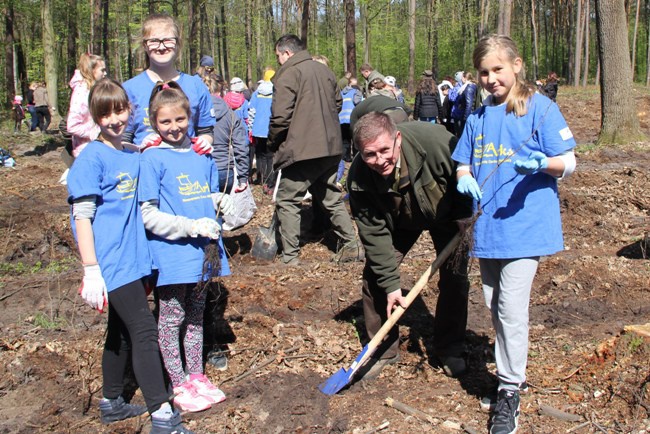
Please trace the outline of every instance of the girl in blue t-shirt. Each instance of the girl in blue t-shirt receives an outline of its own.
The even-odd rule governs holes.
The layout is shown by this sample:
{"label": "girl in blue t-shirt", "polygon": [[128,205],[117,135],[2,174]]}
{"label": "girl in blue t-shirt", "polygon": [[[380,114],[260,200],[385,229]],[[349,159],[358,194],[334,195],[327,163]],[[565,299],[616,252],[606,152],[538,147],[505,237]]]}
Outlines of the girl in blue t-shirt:
{"label": "girl in blue t-shirt", "polygon": [[215,120],[212,110],[211,95],[199,76],[185,74],[177,69],[176,62],[182,43],[179,26],[174,18],[165,14],[152,14],[145,19],[142,25],[142,45],[147,58],[147,69],[138,75],[125,82],[124,86],[132,106],[132,113],[126,130],[125,141],[133,143],[139,146],[145,146],[154,140],[152,136],[154,130],[148,110],[150,97],[155,84],[161,81],[168,81],[172,80],[179,84],[190,101],[191,112],[188,125],[188,134],[197,141],[197,148],[206,153],[211,152],[213,140],[212,133]]}
{"label": "girl in blue t-shirt", "polygon": [[[86,146],[84,153],[78,156],[70,170],[67,184],[75,233],[85,274],[79,293],[90,306],[102,312],[108,307],[107,332],[102,361],[103,385],[103,397],[99,404],[102,423],[108,423],[136,416],[148,410],[152,418],[152,434],[192,433],[183,427],[179,413],[172,409],[165,384],[158,346],[155,320],[149,308],[145,291],[141,279],[151,273],[151,262],[141,214],[136,200],[136,191],[139,174],[139,156],[124,149],[121,140],[130,112],[128,97],[120,84],[111,79],[101,79],[90,89],[89,108],[93,121],[99,126],[100,136]],[[142,390],[147,407],[126,403],[122,397],[125,370],[130,354],[137,381]]]}
{"label": "girl in blue t-shirt", "polygon": [[519,409],[519,392],[526,389],[526,370],[528,347],[528,317],[530,293],[540,256],[552,254],[563,249],[563,242],[556,180],[572,173],[575,168],[575,157],[572,151],[576,143],[557,105],[525,83],[523,79],[523,62],[513,41],[507,36],[493,35],[480,40],[473,54],[473,62],[478,71],[481,86],[490,93],[483,106],[468,117],[463,133],[452,156],[457,163],[458,191],[473,197],[480,214],[474,226],[472,256],[479,258],[484,296],[491,313],[496,334],[495,353],[499,391],[492,401],[484,399],[482,404],[491,406],[495,404],[490,433],[513,433],[517,428]]}
{"label": "girl in blue t-shirt", "polygon": [[[162,140],[158,146],[149,148],[142,153],[138,193],[145,227],[148,232],[153,262],[159,273],[157,284],[159,303],[159,317],[158,326],[160,351],[175,393],[174,404],[183,411],[201,411],[225,399],[223,392],[213,385],[203,373],[203,314],[206,298],[202,283],[214,275],[224,276],[231,274],[221,239],[221,227],[217,219],[217,212],[230,213],[234,206],[229,196],[219,193],[219,180],[216,166],[209,155],[201,156],[191,150],[192,142],[188,136],[188,129],[191,113],[189,100],[177,82],[156,83],[150,99],[149,114],[152,127]],[[205,250],[212,239],[217,243],[220,264],[212,264],[220,269],[204,271]],[[183,343],[185,366],[190,377],[186,378],[181,356],[180,339]]]}

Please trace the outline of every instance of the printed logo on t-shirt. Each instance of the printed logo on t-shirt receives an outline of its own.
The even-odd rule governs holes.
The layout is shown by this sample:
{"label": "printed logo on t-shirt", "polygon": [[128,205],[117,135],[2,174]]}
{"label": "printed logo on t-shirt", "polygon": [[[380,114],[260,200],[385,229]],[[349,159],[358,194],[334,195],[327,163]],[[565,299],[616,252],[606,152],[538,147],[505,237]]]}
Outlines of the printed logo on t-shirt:
{"label": "printed logo on t-shirt", "polygon": [[570,139],[573,138],[572,132],[570,130],[568,126],[559,131],[559,132],[563,140],[565,140],[565,141]]}
{"label": "printed logo on t-shirt", "polygon": [[119,183],[116,188],[116,191],[124,195],[121,200],[131,199],[134,197],[134,193],[137,188],[137,184],[138,178],[132,178],[130,174],[125,172],[121,172],[116,176],[119,181]]}
{"label": "printed logo on t-shirt", "polygon": [[474,163],[477,167],[483,164],[499,164],[505,161],[510,161],[515,152],[512,149],[501,144],[497,148],[493,142],[482,145],[478,143],[483,137],[482,135],[477,137],[475,141],[476,142],[473,151]]}
{"label": "printed logo on t-shirt", "polygon": [[183,201],[188,201],[200,199],[204,198],[209,197],[210,190],[207,180],[204,185],[201,185],[199,181],[192,182],[189,177],[189,175],[181,173],[181,175],[176,177],[179,183],[179,193],[183,196],[193,196],[190,198],[184,198]]}

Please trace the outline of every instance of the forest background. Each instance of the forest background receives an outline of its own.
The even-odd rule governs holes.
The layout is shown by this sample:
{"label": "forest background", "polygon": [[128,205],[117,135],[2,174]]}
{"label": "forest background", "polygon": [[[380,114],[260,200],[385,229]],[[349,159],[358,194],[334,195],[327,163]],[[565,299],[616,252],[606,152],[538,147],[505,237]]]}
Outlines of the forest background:
{"label": "forest background", "polygon": [[51,106],[65,115],[69,98],[68,83],[81,53],[90,52],[105,56],[110,76],[123,82],[145,68],[145,58],[140,41],[142,20],[152,12],[165,12],[177,17],[181,27],[183,45],[178,66],[181,71],[193,73],[202,55],[211,55],[215,60],[216,68],[226,80],[238,75],[250,83],[256,83],[266,65],[276,66],[273,42],[284,33],[296,33],[306,40],[310,53],[327,56],[337,77],[350,70],[355,76],[361,64],[367,62],[386,75],[393,75],[409,95],[413,95],[421,70],[432,69],[437,80],[458,70],[473,70],[471,53],[480,36],[496,32],[510,34],[517,42],[527,67],[528,79],[544,78],[551,71],[557,72],[563,84],[582,86],[599,83],[600,69],[597,30],[598,3],[620,3],[625,12],[626,25],[622,30],[627,38],[633,81],[650,86],[650,0],[406,0],[50,0],[0,0],[4,18],[2,61],[5,66],[0,83],[0,96],[8,109],[15,94],[25,95],[30,81],[47,81]]}

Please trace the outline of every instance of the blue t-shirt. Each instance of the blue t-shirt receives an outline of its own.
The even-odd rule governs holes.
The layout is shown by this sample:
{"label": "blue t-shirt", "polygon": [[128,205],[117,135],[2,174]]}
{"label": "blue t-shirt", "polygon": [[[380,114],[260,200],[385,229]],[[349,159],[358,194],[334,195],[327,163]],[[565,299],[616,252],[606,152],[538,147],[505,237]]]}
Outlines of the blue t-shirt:
{"label": "blue t-shirt", "polygon": [[[214,219],[216,214],[210,193],[219,192],[219,183],[217,169],[211,157],[199,155],[192,151],[182,152],[167,148],[153,148],[144,152],[141,157],[140,180],[138,188],[139,202],[157,200],[161,212],[196,219],[206,217]],[[204,249],[210,241],[204,237],[193,238],[189,237],[178,240],[167,240],[147,232],[154,264],[159,271],[158,285],[183,284],[195,283],[207,279],[202,274],[204,258]],[[221,260],[219,276],[229,275],[230,271],[221,237],[218,243]]]}
{"label": "blue t-shirt", "polygon": [[[149,101],[155,84],[145,71],[122,84],[131,104],[131,114],[126,131],[134,134],[134,143],[140,145],[147,135],[154,132],[150,125],[149,112]],[[209,127],[214,125],[215,119],[211,112],[212,106],[210,93],[205,85],[198,76],[191,76],[180,72],[180,78],[176,80],[190,101],[191,116],[187,136],[195,137],[197,127]]]}
{"label": "blue t-shirt", "polygon": [[[96,213],[92,223],[96,256],[109,292],[150,274],[152,265],[143,223],[136,196],[139,173],[139,154],[116,150],[98,141],[92,141],[76,159],[67,177],[68,202],[72,204],[77,199],[91,195],[96,195]],[[72,227],[76,238],[76,229],[73,221]]]}
{"label": "blue t-shirt", "polygon": [[483,213],[475,223],[473,256],[481,258],[506,259],[548,255],[564,249],[556,178],[546,174],[520,175],[515,171],[514,161],[527,159],[531,152],[540,151],[549,157],[557,156],[574,148],[576,143],[557,105],[543,95],[535,94],[529,103],[527,116],[517,117],[512,113],[506,114],[506,104],[482,107],[469,116],[465,128],[452,157],[458,163],[471,165],[471,170],[483,192],[481,203]]}

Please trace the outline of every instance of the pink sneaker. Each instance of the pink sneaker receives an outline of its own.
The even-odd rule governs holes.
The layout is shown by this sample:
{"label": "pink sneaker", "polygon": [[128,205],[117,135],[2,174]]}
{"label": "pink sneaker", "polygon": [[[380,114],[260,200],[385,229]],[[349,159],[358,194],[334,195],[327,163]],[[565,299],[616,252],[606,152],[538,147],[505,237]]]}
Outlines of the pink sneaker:
{"label": "pink sneaker", "polygon": [[192,379],[188,382],[193,385],[198,394],[213,404],[220,403],[226,399],[225,393],[218,388],[219,387],[214,386],[204,374],[193,374],[189,377]]}
{"label": "pink sneaker", "polygon": [[211,401],[207,399],[199,393],[191,382],[187,381],[186,382],[178,386],[173,389],[175,395],[174,400],[174,405],[182,411],[193,412],[198,412],[211,408]]}

